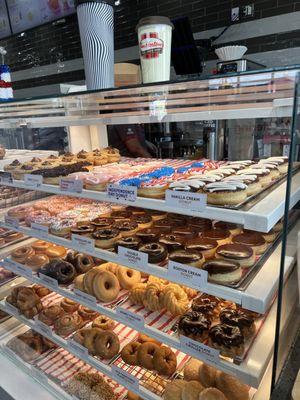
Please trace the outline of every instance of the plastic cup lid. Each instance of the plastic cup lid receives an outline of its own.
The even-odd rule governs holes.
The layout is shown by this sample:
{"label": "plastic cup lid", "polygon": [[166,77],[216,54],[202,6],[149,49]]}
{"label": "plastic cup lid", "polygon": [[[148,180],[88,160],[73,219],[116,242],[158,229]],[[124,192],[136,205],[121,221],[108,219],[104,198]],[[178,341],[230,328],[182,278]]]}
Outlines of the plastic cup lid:
{"label": "plastic cup lid", "polygon": [[168,25],[172,27],[173,30],[174,28],[174,26],[170,19],[168,17],[160,16],[148,16],[150,17],[145,17],[141,19],[136,27],[136,30],[138,30],[141,26],[159,24]]}

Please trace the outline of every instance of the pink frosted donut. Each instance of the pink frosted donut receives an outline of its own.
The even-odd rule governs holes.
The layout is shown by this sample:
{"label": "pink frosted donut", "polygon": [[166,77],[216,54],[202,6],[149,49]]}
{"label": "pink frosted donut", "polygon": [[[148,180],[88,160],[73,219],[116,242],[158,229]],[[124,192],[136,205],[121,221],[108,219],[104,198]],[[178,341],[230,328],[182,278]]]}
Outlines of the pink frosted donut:
{"label": "pink frosted donut", "polygon": [[37,223],[43,225],[47,225],[51,223],[51,221],[53,218],[48,211],[40,210],[36,210],[27,214],[27,217],[25,218],[25,222],[27,226],[31,226],[32,223]]}
{"label": "pink frosted donut", "polygon": [[24,218],[30,214],[30,213],[34,212],[33,207],[19,206],[13,208],[8,211],[8,216],[18,219],[20,221],[22,221],[26,219]]}

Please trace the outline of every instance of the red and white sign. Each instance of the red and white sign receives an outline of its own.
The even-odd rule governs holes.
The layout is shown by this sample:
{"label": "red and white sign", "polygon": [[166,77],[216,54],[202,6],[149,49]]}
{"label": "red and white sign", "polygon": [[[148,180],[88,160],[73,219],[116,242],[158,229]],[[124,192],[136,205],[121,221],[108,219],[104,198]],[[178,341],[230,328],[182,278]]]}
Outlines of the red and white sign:
{"label": "red and white sign", "polygon": [[164,47],[164,41],[158,37],[158,33],[154,32],[150,32],[152,33],[146,33],[142,34],[140,44],[140,49],[142,57],[147,59],[150,58],[158,58],[160,54],[162,54]]}

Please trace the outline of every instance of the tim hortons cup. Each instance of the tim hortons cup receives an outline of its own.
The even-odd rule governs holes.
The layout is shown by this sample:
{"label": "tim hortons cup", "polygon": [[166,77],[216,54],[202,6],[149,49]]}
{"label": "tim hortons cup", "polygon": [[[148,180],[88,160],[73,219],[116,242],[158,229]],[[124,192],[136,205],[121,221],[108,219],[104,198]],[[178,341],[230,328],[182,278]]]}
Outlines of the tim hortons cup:
{"label": "tim hortons cup", "polygon": [[169,18],[158,16],[153,16],[141,19],[138,24],[137,27],[140,55],[142,73],[143,83],[149,83],[166,81],[170,80],[171,49],[172,39],[172,31],[174,27]]}

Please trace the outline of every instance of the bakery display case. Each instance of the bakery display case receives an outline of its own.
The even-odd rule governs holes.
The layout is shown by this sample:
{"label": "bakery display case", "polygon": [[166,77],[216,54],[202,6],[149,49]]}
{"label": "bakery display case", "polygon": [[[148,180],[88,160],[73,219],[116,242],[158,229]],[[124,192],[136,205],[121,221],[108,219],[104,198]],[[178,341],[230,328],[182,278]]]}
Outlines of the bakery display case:
{"label": "bakery display case", "polygon": [[[282,69],[175,83],[159,84],[54,97],[25,99],[0,105],[0,127],[4,129],[68,127],[69,151],[59,155],[54,152],[24,159],[17,158],[4,165],[0,176],[1,190],[26,191],[43,195],[4,206],[1,212],[1,237],[5,241],[12,229],[26,241],[12,243],[1,251],[1,265],[11,279],[4,282],[0,308],[6,315],[0,327],[2,363],[16,363],[24,375],[30,375],[54,397],[70,399],[184,399],[189,398],[235,400],[268,399],[299,325],[296,239],[300,225],[297,204],[300,199],[300,163],[298,151],[299,68]],[[245,157],[244,149],[248,140],[239,129],[232,129],[227,139],[230,147],[229,159],[147,159],[122,157],[117,149],[108,147],[107,125],[166,122],[219,121],[222,126],[242,126],[252,121],[263,131],[267,121],[277,127],[285,121],[286,147]]]}

